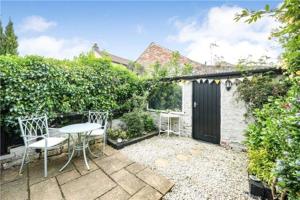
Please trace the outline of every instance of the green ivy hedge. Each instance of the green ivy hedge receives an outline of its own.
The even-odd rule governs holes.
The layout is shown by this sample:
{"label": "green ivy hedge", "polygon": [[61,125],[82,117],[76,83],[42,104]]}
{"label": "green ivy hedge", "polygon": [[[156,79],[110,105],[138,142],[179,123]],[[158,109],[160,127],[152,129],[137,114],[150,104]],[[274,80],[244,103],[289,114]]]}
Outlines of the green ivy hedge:
{"label": "green ivy hedge", "polygon": [[[131,98],[133,94],[143,94],[143,81],[137,75],[130,71],[124,66],[112,64],[109,59],[97,59],[91,56],[82,55],[71,61],[67,60],[63,61],[35,56],[22,57],[14,56],[0,56],[0,76],[1,86],[0,90],[1,96],[0,104],[1,108],[1,127],[9,128],[9,130],[18,129],[17,121],[17,117],[35,114],[46,114],[51,118],[63,113],[80,112],[91,110],[114,110],[121,114],[129,109],[126,101]],[[16,131],[7,131],[7,134],[16,134]]]}

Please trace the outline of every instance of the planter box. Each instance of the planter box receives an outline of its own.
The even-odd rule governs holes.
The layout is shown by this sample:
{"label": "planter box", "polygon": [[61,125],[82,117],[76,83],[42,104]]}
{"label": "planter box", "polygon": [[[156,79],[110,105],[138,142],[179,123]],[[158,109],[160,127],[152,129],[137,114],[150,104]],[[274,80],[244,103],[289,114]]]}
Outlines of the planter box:
{"label": "planter box", "polygon": [[265,184],[259,180],[255,177],[251,175],[249,176],[249,180],[250,194],[254,196],[260,197],[260,199],[265,200],[273,200],[272,193],[271,189]]}
{"label": "planter box", "polygon": [[158,133],[157,132],[154,132],[147,134],[140,137],[131,139],[127,141],[118,142],[115,140],[108,138],[107,143],[113,147],[113,148],[117,149],[121,149],[125,147],[126,146],[139,142],[143,140],[148,139],[154,136],[158,135]]}

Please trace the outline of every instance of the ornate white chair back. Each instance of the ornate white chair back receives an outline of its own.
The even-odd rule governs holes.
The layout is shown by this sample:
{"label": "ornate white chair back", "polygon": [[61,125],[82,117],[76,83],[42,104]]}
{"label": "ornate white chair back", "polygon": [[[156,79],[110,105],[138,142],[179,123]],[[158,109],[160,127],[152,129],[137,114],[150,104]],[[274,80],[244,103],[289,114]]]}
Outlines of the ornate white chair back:
{"label": "ornate white chair back", "polygon": [[47,137],[49,136],[48,128],[48,124],[47,117],[45,114],[44,116],[38,117],[27,117],[23,118],[19,117],[18,120],[20,126],[21,132],[25,145],[27,146],[30,140],[30,137],[34,137],[44,135]]}
{"label": "ornate white chair back", "polygon": [[106,128],[106,126],[108,122],[108,112],[103,112],[89,111],[89,115],[88,120],[89,123],[97,123],[101,125],[103,127],[101,128]]}

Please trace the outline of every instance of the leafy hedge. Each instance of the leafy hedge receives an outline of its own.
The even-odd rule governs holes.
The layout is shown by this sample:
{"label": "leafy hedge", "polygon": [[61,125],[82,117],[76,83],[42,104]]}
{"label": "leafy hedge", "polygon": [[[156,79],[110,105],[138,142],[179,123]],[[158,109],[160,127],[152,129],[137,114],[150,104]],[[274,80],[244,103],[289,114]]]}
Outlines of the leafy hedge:
{"label": "leafy hedge", "polygon": [[[117,65],[113,65],[108,59],[97,59],[91,56],[86,56],[83,55],[71,61],[62,61],[35,56],[22,57],[14,56],[0,56],[0,76],[1,86],[0,90],[1,96],[0,104],[1,112],[1,127],[11,130],[18,129],[17,124],[17,117],[35,114],[46,114],[51,118],[62,113],[81,112],[91,110],[114,110],[121,114],[130,108],[124,106],[127,100],[131,98],[134,93],[139,95],[143,93],[143,81],[130,71],[123,66]],[[6,134],[17,134],[8,130]]]}
{"label": "leafy hedge", "polygon": [[285,199],[286,195],[291,199],[300,199],[300,192],[300,128],[300,96],[299,77],[298,80],[294,80],[294,81],[286,96],[269,99],[269,102],[264,105],[261,109],[256,109],[254,113],[255,122],[248,127],[247,134],[247,141],[249,160],[249,172],[255,175],[272,186],[273,194],[280,193],[282,197],[279,199]]}

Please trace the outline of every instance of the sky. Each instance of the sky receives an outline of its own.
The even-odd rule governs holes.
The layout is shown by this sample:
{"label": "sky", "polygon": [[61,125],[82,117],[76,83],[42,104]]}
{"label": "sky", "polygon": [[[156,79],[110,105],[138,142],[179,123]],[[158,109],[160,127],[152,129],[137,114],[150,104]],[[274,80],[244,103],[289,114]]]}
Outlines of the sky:
{"label": "sky", "polygon": [[240,59],[251,56],[254,60],[264,56],[269,56],[275,62],[281,50],[277,42],[269,39],[271,30],[279,26],[278,22],[271,18],[264,18],[258,22],[250,25],[242,22],[233,21],[234,16],[244,8],[258,10],[268,4],[274,9],[281,1],[246,0],[240,1],[206,1],[202,0],[194,1],[98,1],[10,1],[1,0],[1,18],[3,26],[7,24],[9,17],[14,23],[15,31],[18,37],[20,55],[34,54],[62,59],[69,58],[90,50],[93,44],[97,43],[99,47],[113,54],[135,61],[148,45],[153,42],[173,50],[177,50],[182,54],[201,63],[210,63],[215,61],[212,57],[217,57],[231,63],[235,63]]}

